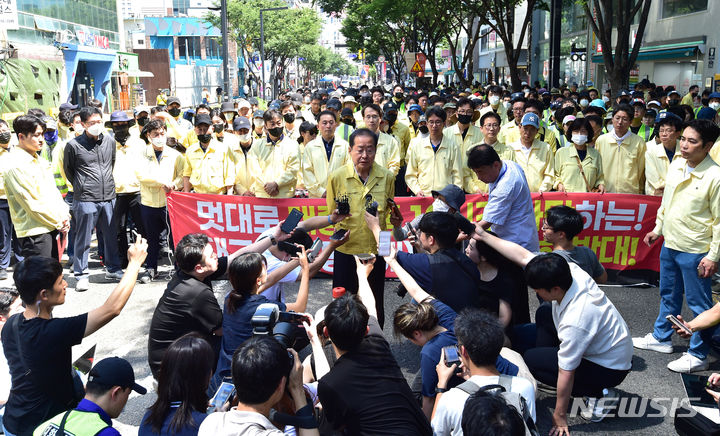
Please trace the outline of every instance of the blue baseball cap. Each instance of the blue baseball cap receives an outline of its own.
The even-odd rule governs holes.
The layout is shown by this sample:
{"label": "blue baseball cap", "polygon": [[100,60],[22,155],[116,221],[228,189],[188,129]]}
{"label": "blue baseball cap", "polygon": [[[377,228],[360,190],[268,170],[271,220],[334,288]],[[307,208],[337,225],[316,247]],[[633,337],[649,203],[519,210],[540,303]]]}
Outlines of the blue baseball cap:
{"label": "blue baseball cap", "polygon": [[411,104],[407,110],[408,114],[409,113],[413,111],[417,111],[421,113],[422,115],[422,109],[420,105],[418,104]]}
{"label": "blue baseball cap", "polygon": [[720,99],[720,92],[714,92],[709,95],[708,99]]}
{"label": "blue baseball cap", "polygon": [[662,120],[669,119],[674,119],[681,120],[681,118],[675,114],[671,112],[667,111],[663,111],[665,112],[660,112],[657,116],[655,122],[659,124]]}
{"label": "blue baseball cap", "polygon": [[521,124],[523,126],[531,125],[538,129],[539,129],[539,116],[533,113],[528,113],[524,115],[522,119]]}
{"label": "blue baseball cap", "polygon": [[701,119],[714,120],[715,116],[717,115],[717,111],[709,107],[704,107],[699,111],[697,115],[697,119]]}

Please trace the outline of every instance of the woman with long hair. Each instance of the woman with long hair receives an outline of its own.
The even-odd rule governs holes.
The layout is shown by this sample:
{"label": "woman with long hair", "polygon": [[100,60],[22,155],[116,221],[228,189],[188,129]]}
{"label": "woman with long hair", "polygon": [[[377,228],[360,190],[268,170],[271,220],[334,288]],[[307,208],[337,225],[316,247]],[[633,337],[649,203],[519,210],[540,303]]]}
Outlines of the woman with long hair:
{"label": "woman with long hair", "polygon": [[189,333],[175,340],[166,351],[160,369],[157,390],[157,399],[144,415],[137,436],[154,436],[161,435],[184,436],[197,435],[199,427],[207,415],[208,397],[206,393],[215,365],[215,355],[209,343],[196,333]]}

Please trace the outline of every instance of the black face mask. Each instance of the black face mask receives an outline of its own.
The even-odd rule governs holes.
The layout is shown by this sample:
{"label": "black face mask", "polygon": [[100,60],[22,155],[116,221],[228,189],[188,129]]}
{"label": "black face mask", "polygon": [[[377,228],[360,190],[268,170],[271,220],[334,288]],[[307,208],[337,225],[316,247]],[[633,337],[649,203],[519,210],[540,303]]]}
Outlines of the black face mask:
{"label": "black face mask", "polygon": [[179,108],[171,108],[173,109],[168,109],[168,113],[172,116],[174,117],[178,117],[180,115],[181,111],[181,109]]}
{"label": "black face mask", "polygon": [[354,118],[346,118],[342,119],[342,122],[349,125],[354,125]]}
{"label": "black face mask", "polygon": [[400,92],[398,92],[394,94],[394,95],[397,100],[402,100],[404,97],[404,93]]}
{"label": "black face mask", "polygon": [[709,104],[709,98],[702,98],[701,101],[702,105],[707,107]]}
{"label": "black face mask", "polygon": [[284,121],[288,123],[293,123],[295,119],[295,113],[287,113],[283,115],[283,117]]}
{"label": "black face mask", "polygon": [[544,104],[546,107],[550,105],[550,100],[552,100],[548,97],[544,97],[542,100]]}
{"label": "black face mask", "polygon": [[204,134],[201,134],[197,135],[198,139],[200,143],[205,144],[210,142],[212,138],[212,135],[208,133]]}
{"label": "black face mask", "polygon": [[693,98],[696,98],[698,95],[698,93],[696,92],[691,94]]}
{"label": "black face mask", "polygon": [[129,127],[125,126],[121,127],[115,128],[113,128],[113,131],[115,139],[122,144],[126,144],[125,143],[129,136]]}
{"label": "black face mask", "polygon": [[141,117],[136,120],[139,126],[142,127],[146,125],[149,121],[149,117]]}
{"label": "black face mask", "polygon": [[472,115],[466,114],[458,114],[457,117],[459,123],[464,124],[470,124],[472,120]]}
{"label": "black face mask", "polygon": [[422,134],[425,134],[429,133],[429,128],[426,126],[421,126],[420,125],[419,130]]}
{"label": "black face mask", "polygon": [[680,104],[680,100],[674,99],[670,100],[668,100],[668,105],[671,106],[676,106]]}
{"label": "black face mask", "polygon": [[389,125],[391,126],[396,122],[398,114],[397,116],[396,112],[395,114],[387,114],[386,116],[386,120],[387,120]]}
{"label": "black face mask", "polygon": [[213,124],[213,128],[216,133],[220,133],[224,131],[225,129],[225,125],[221,123],[217,123],[219,124]]}
{"label": "black face mask", "polygon": [[273,137],[275,138],[279,138],[283,133],[283,127],[273,127],[275,128],[267,129],[269,134]]}
{"label": "black face mask", "polygon": [[4,132],[0,133],[0,143],[5,144],[9,143],[11,138],[11,132],[7,131],[9,132]]}

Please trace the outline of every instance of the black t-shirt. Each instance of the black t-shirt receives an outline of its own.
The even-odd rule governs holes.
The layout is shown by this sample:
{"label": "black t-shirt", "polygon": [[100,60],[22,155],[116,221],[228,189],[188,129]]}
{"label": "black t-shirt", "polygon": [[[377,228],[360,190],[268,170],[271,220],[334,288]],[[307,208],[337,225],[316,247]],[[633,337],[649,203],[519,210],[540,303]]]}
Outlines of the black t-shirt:
{"label": "black t-shirt", "polygon": [[[8,431],[19,436],[30,435],[38,425],[64,411],[75,407],[73,395],[72,360],[71,346],[81,343],[84,336],[87,320],[87,313],[75,317],[46,319],[40,318],[25,319],[23,314],[12,315],[2,330],[1,339],[13,382],[9,397],[5,407],[3,422]],[[18,320],[19,316],[18,333],[21,342],[19,348],[13,326]],[[20,349],[25,362],[29,367],[23,366],[20,354]]]}
{"label": "black t-shirt", "polygon": [[383,336],[376,319],[371,317],[369,323],[370,331],[357,348],[345,354],[339,358],[329,373],[320,379],[318,389],[319,398],[323,406],[323,423],[320,429],[330,434],[334,430],[344,430],[344,434],[351,435],[432,435],[432,429],[414,397],[398,365],[393,356],[388,343]]}
{"label": "black t-shirt", "polygon": [[158,373],[165,351],[173,341],[190,332],[197,332],[210,338],[212,332],[222,327],[222,311],[212,290],[211,281],[220,279],[226,273],[228,261],[226,256],[218,259],[218,270],[212,275],[201,281],[181,271],[177,272],[170,281],[163,295],[156,306],[151,322],[148,341],[148,360],[152,373],[156,378]]}
{"label": "black t-shirt", "polygon": [[514,265],[504,265],[499,268],[496,276],[491,281],[481,281],[481,293],[486,293],[506,302],[510,307],[512,311],[512,320],[510,325],[524,324],[530,322],[527,286],[525,282],[522,269]]}

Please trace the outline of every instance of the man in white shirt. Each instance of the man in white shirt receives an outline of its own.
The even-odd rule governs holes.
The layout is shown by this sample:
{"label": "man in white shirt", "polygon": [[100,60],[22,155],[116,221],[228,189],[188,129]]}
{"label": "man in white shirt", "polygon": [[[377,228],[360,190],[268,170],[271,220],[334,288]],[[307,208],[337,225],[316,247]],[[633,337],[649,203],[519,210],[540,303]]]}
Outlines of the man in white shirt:
{"label": "man in white shirt", "polygon": [[524,358],[534,377],[544,384],[557,387],[557,397],[551,434],[562,435],[568,434],[567,411],[571,397],[588,397],[588,408],[580,415],[596,423],[606,416],[613,404],[609,401],[597,401],[602,397],[611,398],[615,396],[611,389],[621,383],[630,371],[633,349],[628,327],[618,311],[589,275],[573,262],[569,264],[563,257],[555,253],[537,255],[511,242],[502,240],[483,231],[478,224],[473,238],[486,243],[512,261],[525,268],[525,275],[529,287],[535,290],[539,297],[551,303],[552,322],[545,326],[537,325],[538,329],[551,330],[556,327],[557,338],[554,343],[542,344],[538,337],[537,347],[526,351]]}
{"label": "man in white shirt", "polygon": [[[461,362],[471,376],[469,380],[480,387],[500,384],[500,375],[495,364],[503,344],[504,338],[503,329],[498,319],[489,313],[478,309],[466,309],[455,320],[455,331],[458,341],[458,352]],[[447,390],[448,381],[457,371],[457,364],[447,367],[444,362],[445,355],[443,351],[443,358],[437,366],[438,377],[437,394],[431,423],[434,435],[463,435],[461,424],[464,405],[470,394],[458,387]],[[535,389],[531,382],[520,376],[502,376],[511,379],[509,391],[517,393],[525,400],[532,418],[536,420]]]}

